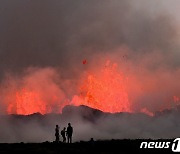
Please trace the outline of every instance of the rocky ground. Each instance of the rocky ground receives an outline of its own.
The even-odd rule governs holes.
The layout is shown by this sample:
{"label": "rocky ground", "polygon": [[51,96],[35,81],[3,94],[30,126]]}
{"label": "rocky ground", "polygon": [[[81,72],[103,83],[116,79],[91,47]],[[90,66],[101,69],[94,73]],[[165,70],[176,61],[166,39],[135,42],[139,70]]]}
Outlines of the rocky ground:
{"label": "rocky ground", "polygon": [[[89,153],[106,154],[117,153],[115,154],[122,153],[170,153],[172,152],[171,148],[172,142],[174,140],[162,140],[165,141],[170,141],[171,143],[170,148],[166,149],[140,149],[140,145],[142,141],[153,141],[151,140],[142,140],[138,139],[136,140],[110,140],[104,141],[106,140],[96,141],[92,141],[86,142],[82,141],[70,144],[64,143],[54,143],[46,141],[47,142],[39,143],[16,143],[12,144],[2,143],[0,145],[0,154],[7,153],[11,153],[11,154],[15,153],[19,154],[21,153],[25,154],[46,153],[50,154],[61,153],[80,153],[85,154]],[[155,140],[158,141],[163,141],[161,140]]]}

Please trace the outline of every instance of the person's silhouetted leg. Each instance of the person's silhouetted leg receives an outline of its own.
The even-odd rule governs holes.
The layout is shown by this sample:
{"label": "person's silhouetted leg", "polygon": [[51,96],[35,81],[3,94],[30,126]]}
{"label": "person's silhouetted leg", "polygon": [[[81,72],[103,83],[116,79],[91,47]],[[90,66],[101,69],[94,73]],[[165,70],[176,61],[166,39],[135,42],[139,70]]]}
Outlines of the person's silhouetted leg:
{"label": "person's silhouetted leg", "polygon": [[72,136],[70,136],[70,143],[72,143]]}

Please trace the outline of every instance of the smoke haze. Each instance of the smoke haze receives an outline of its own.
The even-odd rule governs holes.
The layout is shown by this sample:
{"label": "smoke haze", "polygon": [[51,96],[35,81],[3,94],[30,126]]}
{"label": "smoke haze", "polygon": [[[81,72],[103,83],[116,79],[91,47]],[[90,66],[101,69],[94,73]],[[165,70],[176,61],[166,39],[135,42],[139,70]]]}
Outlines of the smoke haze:
{"label": "smoke haze", "polygon": [[[156,139],[160,138],[163,139],[171,138],[175,138],[179,136],[180,123],[179,119],[180,111],[178,110],[170,110],[155,116],[156,117],[151,117],[141,113],[133,114],[125,113],[113,114],[103,113],[89,109],[86,107],[81,106],[79,107],[66,107],[61,115],[52,114],[46,115],[42,115],[36,114],[28,116],[23,116],[11,115],[1,116],[0,120],[1,124],[3,123],[0,128],[0,143],[9,142],[7,143],[22,142],[42,142],[49,141],[51,142],[55,140],[55,125],[59,124],[61,130],[65,127],[67,127],[67,123],[71,121],[74,131],[73,138],[73,142],[84,140],[85,141],[89,141],[91,137],[95,140],[112,139],[130,139],[149,138]],[[62,142],[62,138],[60,135],[60,139]]]}

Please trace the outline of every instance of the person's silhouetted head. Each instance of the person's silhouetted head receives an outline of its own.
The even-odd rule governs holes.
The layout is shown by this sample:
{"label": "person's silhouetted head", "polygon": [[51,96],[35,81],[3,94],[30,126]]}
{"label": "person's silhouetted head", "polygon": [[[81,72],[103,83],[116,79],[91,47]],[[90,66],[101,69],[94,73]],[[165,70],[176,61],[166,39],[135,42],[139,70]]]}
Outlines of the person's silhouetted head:
{"label": "person's silhouetted head", "polygon": [[64,130],[66,130],[66,127],[64,127]]}
{"label": "person's silhouetted head", "polygon": [[56,129],[57,128],[60,126],[56,125]]}
{"label": "person's silhouetted head", "polygon": [[71,126],[71,123],[68,123],[68,126]]}

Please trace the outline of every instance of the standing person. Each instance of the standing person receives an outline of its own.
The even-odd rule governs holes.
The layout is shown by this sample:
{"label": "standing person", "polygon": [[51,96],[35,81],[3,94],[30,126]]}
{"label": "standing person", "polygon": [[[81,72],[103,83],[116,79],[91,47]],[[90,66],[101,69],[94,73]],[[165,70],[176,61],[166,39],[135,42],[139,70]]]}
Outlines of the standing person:
{"label": "standing person", "polygon": [[61,135],[63,139],[64,144],[66,141],[66,135],[65,137],[66,133],[66,128],[64,127],[65,128],[61,131]]}
{"label": "standing person", "polygon": [[59,142],[59,126],[57,124],[55,130],[55,134],[56,140],[55,140],[58,144]]}
{"label": "standing person", "polygon": [[72,143],[72,140],[73,128],[71,125],[71,123],[68,123],[67,132],[67,137],[68,143]]}

